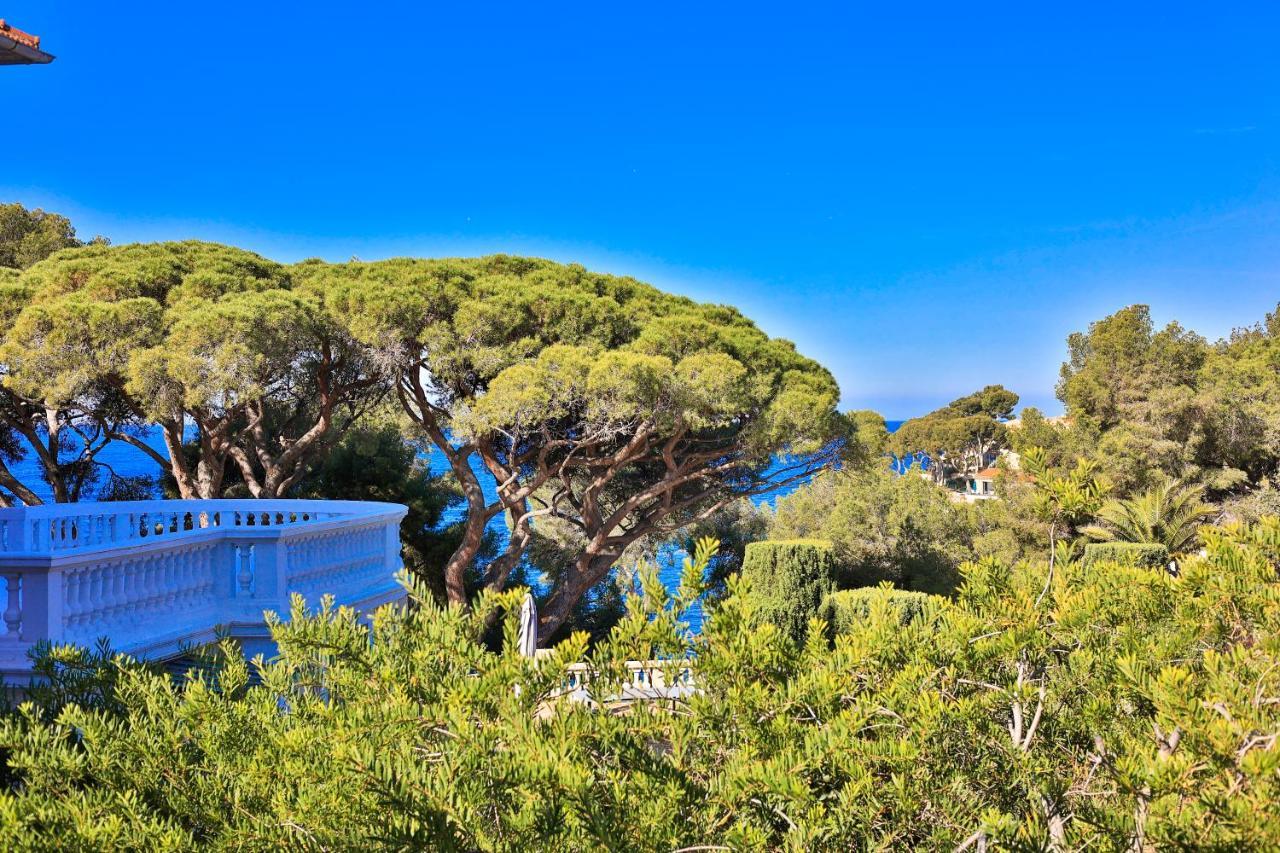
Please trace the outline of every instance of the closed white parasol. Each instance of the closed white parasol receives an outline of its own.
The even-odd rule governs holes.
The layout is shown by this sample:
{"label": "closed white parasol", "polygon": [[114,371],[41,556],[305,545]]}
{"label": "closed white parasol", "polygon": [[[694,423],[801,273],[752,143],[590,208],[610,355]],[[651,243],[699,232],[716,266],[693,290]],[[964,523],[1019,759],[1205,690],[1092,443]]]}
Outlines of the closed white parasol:
{"label": "closed white parasol", "polygon": [[519,630],[519,649],[521,654],[527,657],[535,657],[537,648],[537,614],[534,599],[531,593],[526,593],[521,606]]}

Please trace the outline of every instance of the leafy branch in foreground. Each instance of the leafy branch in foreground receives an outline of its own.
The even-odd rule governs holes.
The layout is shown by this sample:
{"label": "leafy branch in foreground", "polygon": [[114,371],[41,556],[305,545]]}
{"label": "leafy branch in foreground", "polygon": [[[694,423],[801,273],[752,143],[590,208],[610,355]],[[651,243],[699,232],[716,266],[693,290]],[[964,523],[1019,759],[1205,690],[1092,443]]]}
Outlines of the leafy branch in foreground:
{"label": "leafy branch in foreground", "polygon": [[[566,670],[587,652],[581,633],[535,660],[515,652],[518,590],[482,595],[473,610],[438,606],[425,587],[413,586],[414,607],[384,607],[369,624],[327,601],[312,611],[296,600],[290,620],[271,624],[281,656],[246,663],[233,648],[180,683],[120,658],[92,660],[103,676],[74,676],[94,692],[49,691],[0,723],[5,788],[0,793],[0,833],[13,848],[344,848],[474,850],[588,850],[950,848],[1068,849],[1274,849],[1280,841],[1272,806],[1280,796],[1280,520],[1255,526],[1205,530],[1205,555],[1187,558],[1178,577],[1122,563],[1061,561],[1046,593],[1044,564],[969,563],[955,600],[932,596],[906,617],[888,589],[866,591],[865,607],[842,621],[832,643],[816,619],[802,644],[764,618],[746,581],[735,577],[698,638],[687,635],[680,618],[698,591],[711,546],[700,548],[686,567],[687,588],[673,597],[647,571],[625,617],[594,653],[593,697],[603,698],[625,660],[663,658],[691,666],[698,691],[676,702],[637,703],[618,714],[564,699]],[[488,651],[482,639],[494,611],[507,613],[502,651]]]}

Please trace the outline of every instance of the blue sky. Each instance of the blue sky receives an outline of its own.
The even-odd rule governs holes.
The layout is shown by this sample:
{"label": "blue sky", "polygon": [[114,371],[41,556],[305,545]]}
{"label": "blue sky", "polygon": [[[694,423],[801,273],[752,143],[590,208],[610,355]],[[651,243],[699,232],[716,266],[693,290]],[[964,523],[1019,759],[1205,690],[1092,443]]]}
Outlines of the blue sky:
{"label": "blue sky", "polygon": [[233,242],[279,259],[526,252],[636,276],[696,298],[737,304],[770,333],[786,336],[837,373],[847,406],[876,408],[892,418],[916,414],[989,382],[1003,382],[1032,403],[1056,409],[1051,392],[1068,333],[1128,303],[1148,302],[1158,322],[1175,318],[1211,337],[1260,318],[1280,301],[1280,7],[1275,4],[970,4],[712,5],[708,4],[106,3],[5,0],[0,15],[38,35],[58,58],[51,66],[1,69],[0,197],[64,211],[89,235],[102,232],[118,242],[195,237]]}

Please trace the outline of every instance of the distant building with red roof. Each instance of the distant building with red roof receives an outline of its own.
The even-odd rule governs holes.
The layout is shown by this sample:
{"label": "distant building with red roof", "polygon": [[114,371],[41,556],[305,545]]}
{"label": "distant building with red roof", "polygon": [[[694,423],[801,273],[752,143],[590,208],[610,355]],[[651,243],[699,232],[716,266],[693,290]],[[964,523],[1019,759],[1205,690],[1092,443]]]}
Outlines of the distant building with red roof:
{"label": "distant building with red roof", "polygon": [[995,497],[995,481],[1001,470],[995,467],[987,467],[977,472],[970,477],[968,483],[968,493],[978,498]]}
{"label": "distant building with red roof", "polygon": [[43,64],[51,62],[54,57],[40,49],[40,38],[11,26],[6,20],[0,18],[0,65]]}

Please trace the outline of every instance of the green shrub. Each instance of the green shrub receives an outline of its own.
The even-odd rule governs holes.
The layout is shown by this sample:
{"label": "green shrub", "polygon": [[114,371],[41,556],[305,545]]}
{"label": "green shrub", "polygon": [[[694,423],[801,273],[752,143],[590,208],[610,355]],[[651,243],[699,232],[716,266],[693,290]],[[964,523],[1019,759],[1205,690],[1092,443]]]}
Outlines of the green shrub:
{"label": "green shrub", "polygon": [[803,641],[809,620],[817,615],[824,599],[835,589],[836,565],[832,545],[828,540],[801,540],[753,542],[746,547],[742,571],[743,577],[749,580],[753,596],[765,617],[798,642]]}
{"label": "green shrub", "polygon": [[[516,650],[520,589],[481,598],[473,609],[438,607],[421,582],[412,589],[413,606],[385,608],[370,624],[349,609],[308,608],[299,599],[288,622],[270,621],[280,656],[248,663],[232,645],[182,682],[108,654],[44,648],[47,685],[21,710],[0,717],[0,836],[12,850],[672,850],[692,848],[738,850],[1280,850],[1280,751],[1271,736],[1280,725],[1280,585],[1275,581],[1280,522],[1261,528],[1207,529],[1204,555],[1185,559],[1180,577],[1107,562],[1060,561],[1041,607],[1033,604],[1048,575],[1045,562],[984,560],[968,563],[956,598],[933,601],[935,618],[856,623],[834,648],[757,629],[756,612],[735,576],[695,638],[682,628],[707,569],[707,550],[685,567],[681,592],[674,598],[651,567],[641,567],[640,593],[628,599],[628,613],[590,655],[592,696],[613,697],[637,684],[625,661],[656,660],[668,685],[687,667],[694,692],[613,715],[564,698],[568,667],[582,663],[588,640],[580,633],[535,661]],[[492,652],[480,641],[497,609],[505,613],[501,651]]]}
{"label": "green shrub", "polygon": [[1101,562],[1114,562],[1126,565],[1138,566],[1155,569],[1165,569],[1169,564],[1170,556],[1166,546],[1152,543],[1114,542],[1089,543],[1084,549],[1084,564],[1091,565]]}
{"label": "green shrub", "polygon": [[944,490],[915,474],[900,476],[884,466],[862,470],[855,469],[826,472],[779,500],[768,531],[770,539],[830,539],[837,563],[837,587],[844,588],[870,587],[887,580],[897,588],[947,595],[954,593],[960,564],[977,556],[972,543],[978,529],[972,509],[952,501]]}
{"label": "green shrub", "polygon": [[828,595],[820,607],[819,614],[829,625],[833,636],[848,632],[856,624],[866,620],[877,602],[885,601],[892,610],[896,611],[900,622],[905,625],[933,610],[940,597],[918,592],[894,589],[886,586],[836,591]]}

